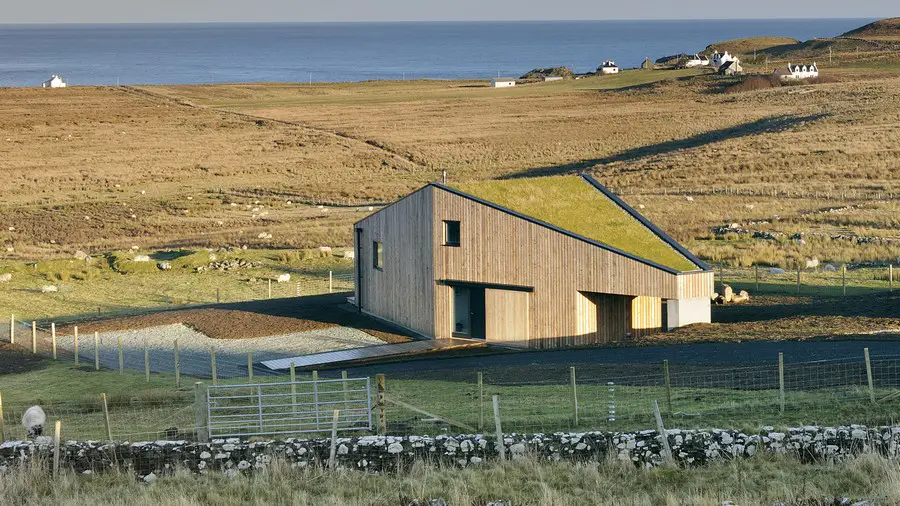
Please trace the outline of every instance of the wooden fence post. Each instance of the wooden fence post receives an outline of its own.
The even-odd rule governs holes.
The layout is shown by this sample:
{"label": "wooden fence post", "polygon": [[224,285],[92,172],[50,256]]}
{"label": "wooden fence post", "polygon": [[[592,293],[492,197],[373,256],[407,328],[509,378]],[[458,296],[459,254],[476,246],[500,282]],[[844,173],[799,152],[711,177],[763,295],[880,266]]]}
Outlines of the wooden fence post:
{"label": "wooden fence post", "polygon": [[248,382],[248,383],[252,383],[253,381],[253,365],[252,352],[248,352],[247,359]]}
{"label": "wooden fence post", "polygon": [[502,430],[501,421],[499,402],[499,394],[493,394],[492,398],[495,423],[496,443],[499,455],[501,461],[506,459],[506,452],[504,438]]}
{"label": "wooden fence post", "polygon": [[330,447],[330,452],[328,464],[328,469],[334,469],[336,466],[336,454],[337,432],[338,425],[339,419],[339,410],[335,409],[333,412],[333,417],[331,434]]}
{"label": "wooden fence post", "polygon": [[797,270],[797,295],[799,295],[801,291],[801,264],[799,260],[798,259]]}
{"label": "wooden fence post", "polygon": [[78,346],[79,344],[78,327],[74,325],[73,330],[73,339],[74,361],[75,365],[79,365],[79,351]]}
{"label": "wooden fence post", "polygon": [[658,405],[658,401],[654,400],[653,403],[653,409],[655,417],[662,450],[662,459],[665,465],[670,465],[674,464],[674,458],[668,440],[667,434]]}
{"label": "wooden fence post", "polygon": [[670,376],[669,361],[664,359],[664,366],[665,384],[666,390],[667,412],[669,416],[672,416],[673,411],[672,408],[671,385]]}
{"label": "wooden fence post", "polygon": [[61,421],[57,420],[55,423],[54,439],[53,464],[53,476],[58,478],[59,472],[60,450],[61,428]]}
{"label": "wooden fence post", "polygon": [[479,412],[478,425],[478,430],[483,432],[484,424],[484,400],[483,377],[483,373],[479,371],[477,374],[478,398],[479,405],[478,414]]}
{"label": "wooden fence post", "polygon": [[56,327],[55,322],[51,322],[51,336],[52,352],[52,356],[53,360],[57,360],[57,344]]}
{"label": "wooden fence post", "polygon": [[272,280],[270,279],[268,279],[268,298],[271,299],[272,297]]}
{"label": "wooden fence post", "polygon": [[893,268],[892,264],[889,264],[889,292],[893,292]]}
{"label": "wooden fence post", "polygon": [[2,399],[2,394],[0,394],[0,441],[6,441],[5,428],[5,424],[3,412]]}
{"label": "wooden fence post", "polygon": [[758,265],[754,265],[755,269],[755,290],[758,294],[759,290],[759,267]]}
{"label": "wooden fence post", "polygon": [[221,289],[217,287],[216,290],[216,304],[221,303],[220,290]]}
{"label": "wooden fence post", "polygon": [[579,424],[578,403],[577,396],[576,369],[574,366],[570,366],[570,383],[572,398],[572,403],[573,427],[577,427]]}
{"label": "wooden fence post", "polygon": [[344,371],[341,371],[342,385],[342,389],[344,393],[344,401],[347,402],[349,401],[349,395],[347,391],[348,389],[347,378],[348,380],[348,374],[346,370],[342,370]]}
{"label": "wooden fence post", "polygon": [[847,272],[846,264],[845,264],[843,265],[842,266],[842,296],[846,296],[847,292],[846,287],[846,270]]}
{"label": "wooden fence post", "polygon": [[36,321],[32,321],[31,329],[32,339],[32,353],[35,354],[37,353],[37,328]]}
{"label": "wooden fence post", "polygon": [[780,401],[780,413],[784,415],[785,405],[785,397],[784,374],[784,370],[783,353],[779,351],[778,358],[779,389],[780,393],[779,397]]}
{"label": "wooden fence post", "polygon": [[102,403],[102,407],[104,415],[104,420],[107,438],[107,441],[112,441],[111,428],[110,424],[110,420],[108,408],[107,397],[105,393],[101,393],[100,398]]}
{"label": "wooden fence post", "polygon": [[10,337],[10,343],[13,344],[15,343],[15,319],[14,314],[11,314],[10,317],[9,333]]}
{"label": "wooden fence post", "polygon": [[214,347],[210,348],[211,372],[212,386],[217,386],[217,379],[216,356],[216,351]]}
{"label": "wooden fence post", "polygon": [[313,370],[312,373],[312,380],[314,381],[318,381],[319,379],[317,370]]}
{"label": "wooden fence post", "polygon": [[297,403],[296,377],[295,365],[294,361],[290,361],[290,380],[291,384],[292,404],[292,410],[296,415]]}
{"label": "wooden fence post", "polygon": [[198,442],[204,443],[209,441],[208,425],[207,414],[208,414],[207,397],[207,391],[204,387],[203,383],[198,381],[195,384],[194,390],[195,394],[195,428]]}
{"label": "wooden fence post", "polygon": [[180,357],[178,339],[176,338],[173,342],[174,358],[175,378],[176,384],[176,388],[180,388],[181,383],[180,374]]}
{"label": "wooden fence post", "polygon": [[385,393],[386,387],[384,374],[376,374],[377,397],[378,419],[378,435],[386,435],[387,430],[386,427],[385,398]]}
{"label": "wooden fence post", "polygon": [[865,347],[864,350],[864,356],[867,376],[869,395],[871,403],[875,403],[874,385],[873,376],[870,358],[869,348]]}
{"label": "wooden fence post", "polygon": [[95,330],[94,337],[94,354],[95,370],[100,370],[100,356],[99,347],[100,349],[99,333]]}
{"label": "wooden fence post", "polygon": [[144,352],[145,372],[146,382],[150,382],[150,366],[149,349],[147,341],[145,339],[144,344]]}
{"label": "wooden fence post", "polygon": [[328,283],[328,287],[329,293],[333,293],[333,272],[329,271]]}

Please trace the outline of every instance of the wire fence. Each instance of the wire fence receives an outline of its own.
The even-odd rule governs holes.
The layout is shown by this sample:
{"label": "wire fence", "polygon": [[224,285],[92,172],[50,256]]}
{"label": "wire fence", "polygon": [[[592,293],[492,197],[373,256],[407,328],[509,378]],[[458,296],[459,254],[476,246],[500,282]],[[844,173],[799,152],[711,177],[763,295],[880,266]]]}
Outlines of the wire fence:
{"label": "wire fence", "polygon": [[[379,395],[385,402],[372,401],[372,408],[384,413],[385,429],[389,434],[432,435],[436,433],[491,432],[494,424],[491,396],[499,395],[503,430],[510,432],[550,432],[562,430],[635,430],[653,427],[652,401],[658,401],[668,426],[683,428],[721,427],[754,430],[766,425],[779,426],[894,423],[900,404],[900,356],[867,356],[868,352],[840,360],[786,363],[782,360],[744,366],[732,366],[679,363],[576,364],[568,366],[534,364],[461,371],[442,370],[389,374]],[[63,419],[66,439],[116,440],[193,439],[198,431],[196,381],[208,385],[233,385],[343,378],[341,371],[273,371],[260,364],[264,359],[287,358],[286,354],[267,351],[192,349],[136,347],[120,352],[117,340],[95,338],[93,334],[79,336],[76,353],[73,336],[57,336],[54,356],[53,328],[15,320],[0,331],[0,339],[26,348],[21,361],[26,362],[30,351],[51,361],[41,363],[54,385],[37,385],[23,365],[23,374],[0,377],[0,391],[6,439],[24,439],[26,433],[19,421],[30,405],[41,405],[50,420]],[[106,394],[106,411],[100,394]]]}
{"label": "wire fence", "polygon": [[737,267],[714,263],[710,265],[715,271],[715,282],[717,293],[722,294],[722,286],[726,284],[732,287],[735,294],[744,289],[751,294],[826,296],[860,296],[884,293],[891,293],[900,288],[893,264],[866,266],[821,263],[813,267],[804,267],[789,269],[777,267],[756,265],[748,267]]}

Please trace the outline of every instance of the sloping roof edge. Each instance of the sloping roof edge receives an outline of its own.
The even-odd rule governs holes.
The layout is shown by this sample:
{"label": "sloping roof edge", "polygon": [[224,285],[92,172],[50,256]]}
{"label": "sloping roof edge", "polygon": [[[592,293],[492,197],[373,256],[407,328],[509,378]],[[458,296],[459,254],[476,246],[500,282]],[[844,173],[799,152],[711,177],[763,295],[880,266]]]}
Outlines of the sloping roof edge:
{"label": "sloping roof edge", "polygon": [[582,241],[606,250],[626,257],[649,266],[659,269],[672,274],[678,274],[691,271],[681,271],[652,261],[624,251],[614,247],[559,227],[549,223],[518,212],[513,210],[437,182],[433,182],[426,186],[432,186],[478,203],[552,230],[565,235]]}
{"label": "sloping roof edge", "polygon": [[590,175],[584,174],[580,176],[589,183],[646,227],[653,233],[702,270],[706,271],[710,270],[709,266],[676,241],[629,205]]}

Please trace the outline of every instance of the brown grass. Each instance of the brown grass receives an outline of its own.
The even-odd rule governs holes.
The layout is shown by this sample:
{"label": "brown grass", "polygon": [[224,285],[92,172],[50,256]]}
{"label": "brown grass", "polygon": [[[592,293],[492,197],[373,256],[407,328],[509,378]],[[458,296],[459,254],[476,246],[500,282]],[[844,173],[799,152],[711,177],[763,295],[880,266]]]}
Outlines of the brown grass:
{"label": "brown grass", "polygon": [[[875,78],[863,66],[835,68],[845,82],[719,94],[724,80],[694,71],[623,72],[619,75],[495,90],[475,82],[419,81],[299,85],[287,84],[149,87],[146,91],[118,88],[0,89],[0,106],[8,112],[0,122],[0,168],[9,189],[0,207],[0,244],[32,257],[84,249],[237,244],[292,247],[350,244],[350,224],[366,214],[368,206],[388,202],[449,170],[450,181],[590,172],[662,225],[667,232],[695,247],[708,237],[711,225],[780,216],[780,222],[757,228],[798,231],[839,228],[859,235],[894,236],[893,197],[900,189],[896,169],[900,155],[893,147],[900,139],[900,90],[893,63],[879,63]],[[870,203],[884,201],[856,222],[823,224],[808,213],[833,205]],[[759,241],[742,255],[782,256],[783,244]],[[853,256],[856,245],[834,246],[839,256]],[[720,245],[706,242],[709,257]],[[260,232],[273,233],[273,239],[258,239]]]}

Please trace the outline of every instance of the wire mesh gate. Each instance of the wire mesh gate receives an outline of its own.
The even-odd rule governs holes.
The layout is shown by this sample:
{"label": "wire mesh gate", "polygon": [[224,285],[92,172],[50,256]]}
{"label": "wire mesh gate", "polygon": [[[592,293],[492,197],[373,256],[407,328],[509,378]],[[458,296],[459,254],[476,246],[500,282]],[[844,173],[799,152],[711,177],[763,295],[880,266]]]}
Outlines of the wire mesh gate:
{"label": "wire mesh gate", "polygon": [[369,378],[343,379],[251,384],[208,386],[207,397],[209,437],[238,437],[269,436],[332,431],[333,411],[339,410],[337,430],[347,432],[368,431],[372,429],[370,385]]}

